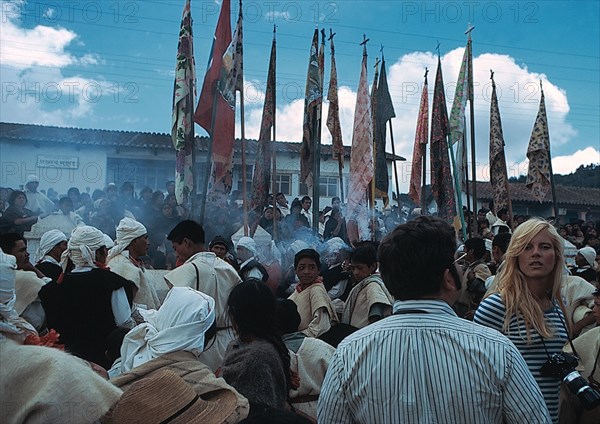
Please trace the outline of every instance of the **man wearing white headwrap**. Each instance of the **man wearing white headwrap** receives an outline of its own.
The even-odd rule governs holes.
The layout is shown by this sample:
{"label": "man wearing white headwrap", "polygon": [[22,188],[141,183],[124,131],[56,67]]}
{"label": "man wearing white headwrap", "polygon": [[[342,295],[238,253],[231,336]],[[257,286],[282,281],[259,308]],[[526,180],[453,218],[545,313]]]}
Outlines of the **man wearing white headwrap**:
{"label": "man wearing white headwrap", "polygon": [[580,277],[593,284],[596,278],[596,275],[598,271],[598,264],[596,261],[596,251],[593,247],[585,246],[577,251],[577,254],[575,258],[576,268],[572,272],[573,275]]}
{"label": "man wearing white headwrap", "polygon": [[142,224],[135,220],[130,218],[123,218],[120,222],[116,230],[117,239],[116,244],[109,252],[109,258],[108,265],[111,270],[117,274],[133,282],[137,289],[134,299],[135,303],[143,305],[148,309],[158,309],[160,305],[159,299],[156,292],[155,285],[151,275],[145,272],[145,269],[140,257],[146,255],[149,247],[147,230]]}
{"label": "man wearing white headwrap", "polygon": [[179,351],[187,351],[199,356],[204,350],[207,341],[205,335],[215,321],[215,302],[212,297],[188,287],[173,287],[167,295],[163,304],[159,310],[141,310],[140,314],[144,317],[145,322],[137,326],[127,333],[121,346],[121,358],[117,360],[109,372],[110,379],[141,365],[155,358]]}
{"label": "man wearing white headwrap", "polygon": [[265,268],[258,260],[258,254],[259,254],[257,245],[254,239],[250,237],[244,236],[237,243],[236,247],[238,262],[240,262],[240,275],[244,281],[253,278],[266,282],[269,277],[268,271]]}
{"label": "man wearing white headwrap", "polygon": [[38,295],[40,291],[51,279],[46,277],[37,269],[32,265],[29,259],[29,254],[27,250],[27,242],[20,234],[14,233],[8,233],[0,235],[0,246],[5,253],[12,256],[16,259],[15,284],[16,302],[15,300],[14,308],[18,314],[32,325],[37,331],[41,331],[45,329],[45,325],[46,315]]}
{"label": "man wearing white headwrap", "polygon": [[62,268],[60,264],[61,256],[67,247],[67,239],[65,235],[62,231],[56,229],[52,229],[43,234],[40,240],[40,244],[37,253],[37,261],[36,268],[40,270],[44,275],[56,281],[62,272]]}
{"label": "man wearing white headwrap", "polygon": [[30,323],[19,316],[15,309],[16,299],[15,283],[16,261],[14,256],[6,254],[0,250],[0,343],[3,343],[5,337],[21,344],[28,334],[37,335],[37,332]]}
{"label": "man wearing white headwrap", "polygon": [[184,220],[175,226],[167,236],[176,253],[177,261],[182,264],[165,275],[166,284],[170,287],[190,287],[210,296],[215,300],[216,325],[217,333],[213,343],[197,358],[205,364],[214,372],[221,366],[227,346],[233,338],[233,334],[227,312],[227,303],[231,290],[242,281],[236,270],[227,262],[219,258],[212,252],[206,252],[204,245],[204,231],[201,225],[191,220]]}
{"label": "man wearing white headwrap", "polygon": [[[75,266],[73,270],[65,274],[59,290],[48,301],[53,308],[47,309],[48,321],[56,322],[56,330],[61,336],[60,340],[70,352],[87,360],[108,368],[111,364],[106,360],[107,335],[119,326],[130,326],[134,284],[106,268],[105,263],[108,252],[104,236],[98,229],[87,226],[79,226],[74,229],[68,242],[67,256]],[[52,316],[55,312],[59,316]]]}
{"label": "man wearing white headwrap", "polygon": [[54,202],[45,195],[37,190],[39,186],[39,178],[35,175],[29,175],[26,180],[25,190],[24,190],[27,200],[25,207],[36,213],[46,215],[52,213],[54,209]]}

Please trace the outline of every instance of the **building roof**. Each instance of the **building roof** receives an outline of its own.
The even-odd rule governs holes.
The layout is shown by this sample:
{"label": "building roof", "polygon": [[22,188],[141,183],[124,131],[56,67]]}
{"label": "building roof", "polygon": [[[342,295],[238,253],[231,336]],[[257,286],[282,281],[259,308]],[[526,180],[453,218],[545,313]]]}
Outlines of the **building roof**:
{"label": "building roof", "polygon": [[[99,146],[164,150],[174,150],[170,134],[93,129],[71,128],[26,124],[0,122],[0,137],[4,140],[26,140],[40,143],[62,143],[83,146]],[[277,141],[275,145],[275,152],[300,154],[301,143]],[[196,136],[196,144],[199,151],[208,151],[209,138],[205,136]],[[257,140],[246,140],[246,154],[255,154],[257,147]],[[329,144],[321,144],[321,155],[332,155],[332,145]],[[234,153],[241,153],[241,141],[236,138],[234,148]],[[404,161],[403,157],[386,153],[386,159]],[[344,156],[349,158],[351,150],[350,146],[344,146]]]}
{"label": "building roof", "polygon": [[[559,204],[567,204],[581,206],[600,206],[600,188],[576,187],[572,186],[556,185],[555,187],[557,200]],[[509,182],[509,192],[512,202],[521,202],[540,203],[531,195],[531,190],[526,187],[524,183]],[[477,194],[478,200],[493,200],[493,195],[492,188],[490,182],[477,182]],[[549,204],[553,201],[550,192],[542,202],[543,203]]]}

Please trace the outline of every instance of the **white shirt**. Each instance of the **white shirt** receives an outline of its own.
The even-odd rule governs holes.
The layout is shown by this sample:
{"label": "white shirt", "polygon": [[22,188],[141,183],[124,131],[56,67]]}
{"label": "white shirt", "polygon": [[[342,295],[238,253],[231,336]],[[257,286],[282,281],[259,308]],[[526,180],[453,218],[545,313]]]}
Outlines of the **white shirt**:
{"label": "white shirt", "polygon": [[522,357],[512,343],[500,333],[457,317],[448,304],[438,300],[412,300],[394,303],[394,312],[406,312],[383,319],[354,333],[341,342],[329,366],[318,403],[318,422],[329,423],[474,423],[522,423],[525,416],[528,423],[549,423],[550,419],[541,392]]}

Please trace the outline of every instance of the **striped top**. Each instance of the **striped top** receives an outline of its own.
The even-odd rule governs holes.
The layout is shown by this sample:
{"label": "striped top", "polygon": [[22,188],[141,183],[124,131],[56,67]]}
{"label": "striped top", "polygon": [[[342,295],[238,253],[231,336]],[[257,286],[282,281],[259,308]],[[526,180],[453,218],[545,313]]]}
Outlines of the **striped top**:
{"label": "striped top", "polygon": [[[547,361],[550,355],[561,352],[568,339],[565,324],[565,318],[560,308],[555,303],[552,308],[544,313],[546,319],[554,329],[554,337],[550,339],[543,339],[535,329],[531,329],[531,343],[528,343],[523,319],[515,314],[510,321],[507,336],[515,345],[525,360],[541,390],[553,422],[558,422],[559,393],[561,380],[557,378],[541,376],[540,369]],[[496,293],[481,301],[474,318],[474,322],[502,331],[506,311],[500,295]]]}
{"label": "striped top", "polygon": [[549,423],[550,419],[540,391],[520,354],[509,340],[499,332],[459,318],[447,303],[437,300],[397,301],[394,305],[394,315],[364,328],[347,337],[339,346],[329,366],[318,403],[318,423],[477,423],[518,423],[527,417],[528,424]]}

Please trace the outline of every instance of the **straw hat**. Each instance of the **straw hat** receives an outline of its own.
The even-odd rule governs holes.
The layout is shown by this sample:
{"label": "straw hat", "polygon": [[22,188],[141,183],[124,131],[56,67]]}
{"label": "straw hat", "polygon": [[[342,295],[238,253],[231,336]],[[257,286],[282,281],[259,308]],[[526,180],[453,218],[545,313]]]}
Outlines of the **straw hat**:
{"label": "straw hat", "polygon": [[112,423],[134,423],[167,422],[171,424],[186,423],[192,424],[196,423],[201,424],[222,423],[236,408],[236,397],[234,393],[228,390],[218,390],[204,394],[200,397],[193,388],[180,377],[170,370],[160,370],[149,377],[132,384],[124,393],[115,406],[112,415]]}

